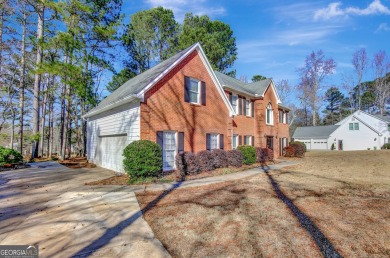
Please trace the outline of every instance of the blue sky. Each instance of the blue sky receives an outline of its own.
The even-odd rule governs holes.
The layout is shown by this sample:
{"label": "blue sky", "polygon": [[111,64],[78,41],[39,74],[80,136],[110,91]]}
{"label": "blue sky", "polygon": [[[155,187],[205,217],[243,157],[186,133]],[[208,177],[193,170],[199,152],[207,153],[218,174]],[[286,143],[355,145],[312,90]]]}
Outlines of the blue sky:
{"label": "blue sky", "polygon": [[[306,56],[312,51],[323,50],[326,57],[332,57],[337,63],[337,68],[335,74],[329,77],[326,83],[332,85],[341,86],[343,78],[349,77],[354,75],[351,61],[353,52],[362,47],[366,49],[370,59],[378,50],[385,50],[390,56],[390,0],[330,1],[293,1],[255,0],[233,1],[209,0],[174,0],[170,1],[156,0],[147,0],[143,1],[125,1],[123,11],[127,16],[124,23],[128,23],[130,15],[141,10],[159,6],[172,9],[178,22],[182,23],[185,12],[192,12],[199,15],[207,14],[214,20],[220,20],[230,25],[234,32],[238,49],[238,58],[233,66],[237,71],[237,78],[245,76],[249,79],[255,74],[260,74],[275,80],[288,79],[292,86],[298,84],[298,76],[296,69],[302,65]],[[363,79],[373,79],[373,73],[369,70]]]}

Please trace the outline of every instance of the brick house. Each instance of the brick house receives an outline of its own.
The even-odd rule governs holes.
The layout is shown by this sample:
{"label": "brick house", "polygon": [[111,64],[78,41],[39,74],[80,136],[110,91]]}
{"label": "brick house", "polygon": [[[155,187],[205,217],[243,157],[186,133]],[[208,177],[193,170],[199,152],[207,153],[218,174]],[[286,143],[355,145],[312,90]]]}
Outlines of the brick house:
{"label": "brick house", "polygon": [[202,150],[223,149],[228,150],[233,149],[240,145],[245,144],[263,147],[267,146],[274,150],[275,157],[279,156],[283,147],[287,145],[289,134],[287,119],[288,108],[282,106],[272,79],[247,84],[218,72],[213,71],[199,43],[197,43],[139,75],[131,79],[106,98],[96,107],[84,116],[87,121],[87,150],[88,160],[100,166],[123,173],[122,160],[122,151],[132,141],[142,139],[157,142],[163,149],[164,170],[171,170],[175,168],[174,160],[177,153],[181,151],[198,152]]}

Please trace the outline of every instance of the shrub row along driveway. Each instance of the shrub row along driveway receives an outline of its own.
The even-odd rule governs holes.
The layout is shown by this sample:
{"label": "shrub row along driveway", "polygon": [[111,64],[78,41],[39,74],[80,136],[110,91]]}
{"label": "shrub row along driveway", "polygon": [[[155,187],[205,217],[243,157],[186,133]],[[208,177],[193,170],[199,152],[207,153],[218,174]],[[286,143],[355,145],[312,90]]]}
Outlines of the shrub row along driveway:
{"label": "shrub row along driveway", "polygon": [[53,162],[36,163],[35,167],[14,171],[0,172],[0,245],[11,244],[39,244],[40,254],[44,257],[59,257],[82,256],[90,255],[116,257],[169,257],[169,255],[156,238],[147,223],[143,220],[138,203],[131,188],[118,186],[98,187],[84,186],[84,182],[105,178],[114,175],[110,171],[98,168],[89,170],[79,169],[70,169]]}
{"label": "shrub row along driveway", "polygon": [[[359,152],[309,152],[301,164],[276,171],[257,174],[242,180],[224,182],[205,186],[174,190],[165,195],[155,206],[147,211],[144,216],[158,238],[173,256],[178,257],[337,257],[389,257],[390,250],[390,151],[361,151]],[[141,207],[145,207],[159,196],[161,192],[136,193]]]}

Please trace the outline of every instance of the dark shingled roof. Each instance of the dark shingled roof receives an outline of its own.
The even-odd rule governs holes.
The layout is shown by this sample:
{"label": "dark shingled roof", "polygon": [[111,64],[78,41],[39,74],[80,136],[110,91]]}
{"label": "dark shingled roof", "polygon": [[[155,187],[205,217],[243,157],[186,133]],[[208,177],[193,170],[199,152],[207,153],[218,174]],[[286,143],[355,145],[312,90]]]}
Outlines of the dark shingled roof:
{"label": "dark shingled roof", "polygon": [[87,116],[92,113],[96,113],[96,112],[109,106],[117,103],[122,101],[131,96],[140,92],[155,79],[162,73],[183,56],[188,51],[196,45],[196,43],[188,48],[176,54],[170,58],[164,61],[144,72],[129,80],[121,86],[100,102],[98,106],[89,111],[86,115]]}
{"label": "dark shingled roof", "polygon": [[376,117],[380,119],[389,123],[390,123],[390,115],[373,115]]}
{"label": "dark shingled roof", "polygon": [[257,82],[249,83],[245,83],[239,80],[222,73],[217,71],[214,71],[217,77],[221,84],[224,88],[229,88],[236,91],[253,96],[262,96],[271,82],[271,79],[265,79]]}
{"label": "dark shingled roof", "polygon": [[297,139],[308,138],[308,139],[315,138],[319,139],[322,138],[327,138],[340,126],[338,125],[330,125],[326,126],[322,126],[302,127],[297,127],[292,137],[293,138],[299,138]]}

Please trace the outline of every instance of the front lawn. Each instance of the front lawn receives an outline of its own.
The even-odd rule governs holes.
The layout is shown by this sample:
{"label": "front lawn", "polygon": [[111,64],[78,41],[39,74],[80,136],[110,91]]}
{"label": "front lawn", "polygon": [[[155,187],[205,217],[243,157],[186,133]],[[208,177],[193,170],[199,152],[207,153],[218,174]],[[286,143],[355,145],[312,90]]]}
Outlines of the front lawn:
{"label": "front lawn", "polygon": [[[332,252],[347,257],[367,257],[371,256],[390,257],[390,151],[335,152],[309,152],[301,164],[278,171],[273,171],[268,174],[264,173],[243,180],[200,187],[177,189],[168,193],[158,192],[137,193],[138,200],[144,211],[144,217],[152,228],[157,237],[174,257],[284,257],[288,256],[305,257],[318,257]],[[152,201],[157,202],[153,207],[147,206]]]}

